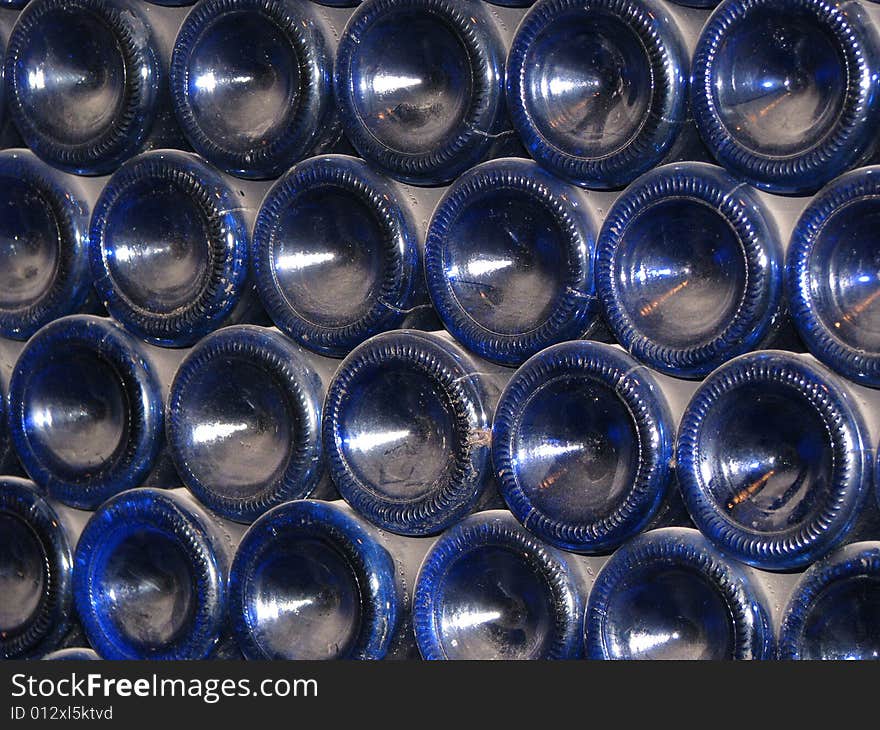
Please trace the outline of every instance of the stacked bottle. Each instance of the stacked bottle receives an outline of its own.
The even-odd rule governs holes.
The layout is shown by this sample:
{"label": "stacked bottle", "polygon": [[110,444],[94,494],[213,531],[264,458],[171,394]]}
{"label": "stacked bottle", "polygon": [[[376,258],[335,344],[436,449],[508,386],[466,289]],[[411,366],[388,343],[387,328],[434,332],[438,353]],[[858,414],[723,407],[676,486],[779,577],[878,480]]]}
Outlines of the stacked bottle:
{"label": "stacked bottle", "polygon": [[19,16],[7,43],[4,74],[5,94],[9,112],[28,147],[53,166],[71,172],[90,175],[110,173],[125,160],[146,148],[174,146],[180,142],[179,130],[169,103],[167,79],[171,42],[183,10],[124,0],[42,0],[28,4]]}
{"label": "stacked bottle", "polygon": [[371,336],[395,328],[433,328],[435,322],[423,281],[423,253],[426,228],[437,192],[418,189],[383,178],[357,157],[327,154],[298,163],[274,184],[263,200],[255,226],[251,255],[257,289],[263,305],[277,327],[308,349],[333,357],[342,357]]}
{"label": "stacked bottle", "polygon": [[718,5],[701,32],[693,60],[692,105],[702,137],[716,159],[736,175],[763,189],[784,193],[810,193],[838,175],[867,161],[877,148],[875,131],[880,111],[877,68],[880,58],[877,9],[872,3],[849,0],[828,3],[817,0],[726,0]]}
{"label": "stacked bottle", "polygon": [[857,0],[732,0],[670,4],[662,0],[377,0],[306,3],[289,0],[159,0],[34,0],[19,14],[0,14],[0,40],[8,36],[3,105],[30,148],[0,151],[0,428],[0,472],[31,477],[0,476],[0,592],[12,597],[0,612],[0,650],[8,657],[85,658],[85,638],[103,658],[596,658],[862,658],[877,653],[877,520],[880,330],[878,255],[872,240],[877,168],[863,167],[877,148],[878,10]]}
{"label": "stacked bottle", "polygon": [[248,523],[281,502],[313,496],[329,496],[334,493],[325,472],[322,448],[321,415],[326,388],[335,365],[332,361],[306,352],[274,329],[244,325],[226,328],[201,340],[182,361],[171,384],[167,404],[167,432],[169,448],[182,482],[201,503],[226,519]]}
{"label": "stacked bottle", "polygon": [[4,598],[0,619],[0,659],[39,658],[61,646],[75,629],[73,574],[73,553],[87,514],[64,506],[53,500],[33,482],[15,477],[2,476],[0,482],[0,583]]}
{"label": "stacked bottle", "polygon": [[507,99],[513,124],[530,154],[551,172],[586,188],[620,188],[663,161],[706,158],[688,111],[688,85],[691,50],[707,13],[651,0],[541,0],[529,11],[518,26],[507,61]]}
{"label": "stacked bottle", "polygon": [[112,495],[140,485],[175,486],[177,479],[164,446],[164,403],[170,380],[180,356],[177,352],[152,347],[135,339],[109,319],[87,315],[71,315],[48,324],[29,340],[16,360],[9,387],[8,427],[15,450],[28,474],[55,499],[80,509],[94,509]]}

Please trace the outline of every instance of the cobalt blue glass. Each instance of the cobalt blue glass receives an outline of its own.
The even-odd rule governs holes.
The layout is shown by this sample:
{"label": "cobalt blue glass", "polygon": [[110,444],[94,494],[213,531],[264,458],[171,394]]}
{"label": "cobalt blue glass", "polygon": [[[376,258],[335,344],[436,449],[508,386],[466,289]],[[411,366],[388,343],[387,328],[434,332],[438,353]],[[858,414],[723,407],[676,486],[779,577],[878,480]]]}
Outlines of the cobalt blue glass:
{"label": "cobalt blue glass", "polygon": [[379,527],[398,534],[426,535],[440,532],[474,510],[491,478],[489,443],[492,409],[491,386],[482,366],[459,347],[439,334],[407,330],[379,334],[359,346],[342,362],[328,389],[323,416],[323,443],[330,473],[341,495],[360,514]]}
{"label": "cobalt blue glass", "polygon": [[664,165],[635,180],[613,204],[604,223],[596,250],[596,286],[610,328],[620,343],[638,359],[659,371],[682,378],[699,379],[730,358],[764,345],[778,330],[783,318],[783,252],[777,225],[756,191],[716,166],[695,162]]}
{"label": "cobalt blue glass", "polygon": [[42,657],[43,660],[62,661],[79,661],[100,660],[100,656],[92,649],[79,647],[70,647],[72,648],[61,649],[50,653]]}
{"label": "cobalt blue glass", "polygon": [[493,510],[472,515],[445,532],[425,557],[418,575],[413,603],[413,621],[416,639],[422,656],[429,660],[478,660],[575,659],[583,656],[581,636],[582,599],[579,594],[577,574],[564,553],[542,543],[526,530],[507,511]]}
{"label": "cobalt blue glass", "polygon": [[519,521],[543,540],[565,550],[590,553],[610,551],[646,527],[665,501],[671,489],[675,424],[661,388],[649,371],[618,347],[595,342],[577,341],[553,346],[530,358],[513,376],[500,397],[493,422],[492,455],[504,499]]}
{"label": "cobalt blue glass", "polygon": [[836,176],[866,161],[877,148],[877,129],[880,122],[880,41],[875,27],[860,4],[852,0],[726,0],[718,6],[703,29],[693,59],[692,108],[704,141],[721,165],[760,188],[782,193],[813,192]]}
{"label": "cobalt blue glass", "polygon": [[[5,84],[2,83],[2,64],[0,64],[0,135],[7,130],[7,120],[5,96]],[[5,39],[0,38],[0,56],[5,57],[6,48]],[[0,24],[0,30],[3,30],[3,26]]]}
{"label": "cobalt blue glass", "polygon": [[384,659],[402,622],[404,610],[402,592],[397,584],[394,560],[368,526],[351,513],[347,506],[314,500],[298,500],[280,505],[258,519],[244,535],[235,556],[230,579],[230,616],[239,644],[246,658],[298,660],[337,659]]}
{"label": "cobalt blue glass", "polygon": [[425,256],[426,278],[431,299],[446,328],[463,345],[485,359],[506,365],[518,365],[548,345],[585,336],[593,330],[600,315],[592,278],[596,231],[592,213],[581,191],[552,177],[531,160],[504,158],[479,165],[458,178],[438,204],[428,232]]}
{"label": "cobalt blue glass", "polygon": [[880,542],[857,542],[842,548],[809,568],[796,585],[785,611],[780,632],[780,658],[791,660],[880,660]]}
{"label": "cobalt blue glass", "polygon": [[164,112],[166,79],[156,35],[140,3],[133,0],[32,0],[20,15],[8,41],[5,65],[6,99],[10,113],[27,146],[54,167],[81,174],[106,174],[145,147]]}
{"label": "cobalt blue glass", "polygon": [[122,492],[101,505],[86,525],[75,551],[74,589],[75,603],[90,643],[103,659],[206,659],[217,644],[226,616],[230,553],[227,540],[209,516],[197,504],[175,492],[143,488]]}
{"label": "cobalt blue glass", "polygon": [[787,256],[786,273],[792,317],[805,344],[815,356],[837,372],[858,383],[871,387],[880,387],[880,249],[875,242],[880,220],[880,165],[847,173],[826,186],[811,202],[798,221]]}
{"label": "cobalt blue glass", "polygon": [[143,484],[156,466],[163,445],[164,409],[163,396],[156,369],[137,341],[109,319],[86,315],[71,315],[48,324],[30,339],[18,358],[10,383],[8,424],[14,447],[27,473],[55,499],[78,508],[93,509],[113,494]]}
{"label": "cobalt blue glass", "polygon": [[808,357],[776,350],[745,354],[718,369],[704,381],[689,404],[680,424],[677,451],[679,482],[690,514],[697,527],[722,550],[745,563],[769,570],[795,569],[817,560],[840,543],[854,523],[872,487],[871,449],[859,409],[832,373]]}
{"label": "cobalt blue glass", "polygon": [[51,651],[59,645],[69,628],[73,609],[72,575],[73,571],[73,546],[77,537],[66,525],[62,517],[48,501],[43,491],[30,481],[21,478],[2,476],[0,480],[0,617],[0,659],[35,658]]}
{"label": "cobalt blue glass", "polygon": [[424,282],[419,225],[412,203],[393,184],[371,170],[361,159],[340,155],[327,155],[306,160],[296,165],[273,186],[264,199],[255,225],[251,258],[257,290],[267,313],[281,330],[308,349],[333,357],[342,357],[360,343],[379,332],[405,327],[408,317],[429,307]]}
{"label": "cobalt blue glass", "polygon": [[675,21],[660,0],[542,0],[531,9],[518,27],[508,56],[506,77],[508,106],[513,124],[530,154],[551,172],[586,188],[620,188],[661,162],[670,151],[687,118],[688,54]]}
{"label": "cobalt blue glass", "polygon": [[617,550],[600,571],[590,593],[584,623],[587,657],[593,659],[631,660],[638,659],[673,660],[759,660],[775,658],[775,642],[767,601],[755,578],[744,568],[717,551],[697,530],[673,527],[654,530],[638,536]]}
{"label": "cobalt blue glass", "polygon": [[0,474],[17,473],[15,469],[17,460],[9,433],[7,413],[8,407],[8,398],[2,383],[0,381]]}
{"label": "cobalt blue glass", "polygon": [[218,327],[245,319],[255,297],[248,273],[249,223],[247,216],[249,202],[244,193],[199,156],[181,151],[158,150],[141,154],[123,165],[110,179],[97,202],[91,222],[91,265],[96,288],[109,313],[129,331],[154,345],[176,347],[190,345]]}
{"label": "cobalt blue glass", "polygon": [[321,443],[321,412],[324,390],[320,376],[302,350],[276,330],[242,324],[220,330],[201,340],[182,362],[173,380],[167,404],[167,436],[169,449],[182,480],[199,501],[224,518],[249,523],[275,505],[288,500],[308,497],[316,488],[324,472]]}
{"label": "cobalt blue glass", "polygon": [[446,183],[491,154],[496,139],[507,123],[503,93],[505,51],[490,10],[479,0],[367,0],[352,14],[338,46],[335,70],[336,97],[345,134],[362,157],[392,177],[415,184],[432,185]]}
{"label": "cobalt blue glass", "polygon": [[311,3],[294,0],[202,0],[190,11],[177,36],[171,62],[170,79],[173,104],[182,128],[194,149],[220,168],[232,174],[248,178],[275,178],[299,160],[323,151],[338,140],[340,131],[334,105],[332,82],[334,47],[333,31]]}
{"label": "cobalt blue glass", "polygon": [[44,325],[57,318],[94,306],[91,272],[88,259],[88,235],[90,204],[74,178],[54,170],[28,150],[15,149],[0,151],[0,336],[24,341]]}

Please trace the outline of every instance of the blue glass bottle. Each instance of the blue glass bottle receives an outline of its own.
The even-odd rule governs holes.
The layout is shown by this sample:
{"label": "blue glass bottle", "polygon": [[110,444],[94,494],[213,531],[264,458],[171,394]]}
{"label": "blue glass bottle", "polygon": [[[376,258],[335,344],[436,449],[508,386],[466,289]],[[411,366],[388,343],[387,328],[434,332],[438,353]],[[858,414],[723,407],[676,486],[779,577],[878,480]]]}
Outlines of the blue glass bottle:
{"label": "blue glass bottle", "polygon": [[345,503],[298,500],[279,505],[258,519],[244,535],[235,556],[230,579],[230,617],[243,654],[250,659],[312,660],[317,659],[383,659],[394,649],[407,622],[405,614],[409,599],[405,596],[404,577],[398,574],[398,564],[376,529],[359,519]]}
{"label": "blue glass bottle", "polygon": [[677,443],[678,477],[687,506],[696,526],[724,551],[743,562],[771,571],[798,568],[818,559],[842,541],[858,517],[872,485],[871,446],[858,404],[835,376],[808,356],[778,351],[765,351],[746,354],[724,365],[708,377],[695,394],[682,419]]}
{"label": "blue glass bottle", "polygon": [[587,657],[594,659],[715,659],[774,659],[775,639],[770,621],[769,605],[760,584],[748,570],[721,554],[697,530],[672,527],[654,530],[636,537],[617,551],[599,572],[590,592],[584,623]]}
{"label": "blue glass bottle", "polygon": [[41,658],[45,660],[60,661],[82,661],[101,660],[100,656],[92,649],[86,648],[73,647],[55,651]]}
{"label": "blue glass bottle", "polygon": [[333,357],[342,357],[367,338],[386,330],[415,326],[432,317],[424,282],[422,256],[423,222],[431,212],[415,195],[372,171],[363,160],[343,155],[326,155],[305,160],[292,168],[267,192],[256,220],[251,257],[258,294],[266,310],[279,329],[310,350]]}
{"label": "blue glass bottle", "polygon": [[88,231],[91,202],[90,192],[74,177],[53,169],[26,149],[12,149],[0,152],[0,336],[24,341],[45,324],[64,315],[97,309],[88,257]]}
{"label": "blue glass bottle", "polygon": [[112,494],[147,483],[159,486],[176,486],[178,479],[169,466],[164,446],[164,394],[169,372],[180,358],[173,351],[167,353],[140,343],[109,319],[87,315],[72,315],[47,324],[30,339],[16,362],[9,389],[8,425],[14,447],[27,473],[55,499],[77,508],[94,509]]}
{"label": "blue glass bottle", "polygon": [[15,473],[14,468],[17,460],[14,453],[8,431],[7,422],[7,400],[5,390],[0,386],[0,474]]}
{"label": "blue glass bottle", "polygon": [[73,623],[73,593],[72,589],[73,551],[81,525],[82,515],[51,503],[44,492],[32,482],[21,478],[4,476],[0,480],[0,595],[0,659],[35,658],[50,652],[61,643]]}
{"label": "blue glass bottle", "polygon": [[790,660],[877,660],[880,656],[880,577],[880,542],[857,542],[842,548],[809,568],[796,585],[784,613],[779,640],[780,658]]}
{"label": "blue glass bottle", "polygon": [[8,41],[4,72],[7,104],[18,129],[27,144],[36,154],[53,166],[73,173],[93,175],[109,173],[125,160],[147,147],[166,146],[179,142],[180,135],[171,110],[167,89],[168,52],[166,38],[179,22],[164,9],[134,0],[32,0],[20,15]]}
{"label": "blue glass bottle", "polygon": [[555,345],[530,358],[511,378],[499,400],[493,423],[492,454],[503,497],[518,520],[541,539],[565,550],[594,553],[611,550],[646,527],[671,493],[675,423],[661,386],[655,377],[619,347],[599,343],[578,341]]}
{"label": "blue glass bottle", "polygon": [[169,448],[184,484],[205,505],[224,518],[248,523],[281,502],[308,497],[318,489],[324,473],[321,439],[321,412],[325,387],[334,370],[330,362],[308,354],[275,329],[243,325],[226,328],[202,339],[183,360],[172,383],[167,404],[167,433]]}
{"label": "blue glass bottle", "polygon": [[184,132],[196,151],[226,172],[248,178],[275,178],[297,161],[326,150],[339,139],[340,131],[333,99],[332,80],[336,30],[314,4],[295,0],[201,0],[184,21],[176,40],[171,64],[170,79],[174,107]]}
{"label": "blue glass bottle", "polygon": [[[7,25],[10,21],[11,12],[8,16],[0,5],[0,55],[5,58],[6,46]],[[7,119],[5,95],[5,84],[0,83],[0,142],[5,134],[7,127]],[[2,81],[2,68],[0,68],[0,81]],[[4,147],[9,145],[3,145]]]}
{"label": "blue glass bottle", "polygon": [[4,338],[0,338],[0,475],[24,476],[24,474],[15,452],[10,433],[8,423],[9,399],[8,400],[9,387],[16,360],[24,346],[22,342]]}
{"label": "blue glass bottle", "polygon": [[[17,460],[9,432],[7,410],[8,412],[8,379],[11,372],[11,366],[6,373],[5,367],[0,374],[0,475],[13,474],[18,473],[17,466]],[[0,351],[0,366],[5,365],[2,351]]]}
{"label": "blue glass bottle", "polygon": [[862,168],[844,175],[830,183],[813,199],[798,221],[787,255],[786,274],[793,319],[803,340],[811,352],[832,369],[862,385],[880,388],[880,249],[876,244],[876,233],[880,220],[880,166]]}
{"label": "blue glass bottle", "polygon": [[402,330],[377,335],[356,348],[341,364],[329,388],[323,412],[323,443],[330,473],[341,495],[356,511],[381,528],[403,535],[427,535],[437,533],[474,511],[489,486],[492,471],[489,458],[491,417],[498,390],[488,363],[479,363],[443,334]]}
{"label": "blue glass bottle", "polygon": [[620,188],[666,159],[687,120],[689,57],[674,10],[659,0],[541,0],[529,12],[518,27],[509,52],[507,66],[507,102],[513,124],[530,154],[551,172],[578,185],[593,188]]}
{"label": "blue glass bottle", "polygon": [[437,205],[428,233],[425,255],[426,278],[431,299],[447,330],[469,349],[490,361],[516,366],[548,345],[585,336],[595,329],[599,316],[593,281],[595,226],[591,207],[583,192],[550,176],[533,161],[508,158],[483,163],[458,178]]}
{"label": "blue glass bottle", "polygon": [[569,556],[540,542],[520,525],[508,511],[492,510],[470,516],[444,533],[425,557],[416,582],[413,606],[413,624],[420,652],[425,659],[481,660],[492,659],[576,659],[583,655],[581,633],[582,601],[578,587],[579,575]]}
{"label": "blue glass bottle", "polygon": [[477,0],[367,0],[357,8],[348,23],[338,45],[335,72],[335,90],[343,127],[350,142],[365,159],[394,178],[415,184],[430,185],[445,183],[489,155],[506,125],[503,94],[504,72],[504,49],[498,28],[486,6]]}
{"label": "blue glass bottle", "polygon": [[735,174],[762,188],[781,193],[813,192],[844,171],[865,162],[877,148],[877,128],[880,121],[880,45],[876,24],[870,19],[867,7],[854,0],[726,0],[718,6],[703,29],[693,60],[692,108],[703,139],[717,160]]}
{"label": "blue glass bottle", "polygon": [[226,616],[229,566],[234,542],[204,510],[179,490],[169,491],[146,488],[126,491],[101,504],[82,532],[75,554],[74,593],[77,608],[90,643],[104,659],[206,659],[218,643]]}
{"label": "blue glass bottle", "polygon": [[634,181],[612,205],[601,230],[596,253],[596,288],[610,328],[620,343],[638,359],[653,368],[677,377],[701,378],[728,359],[766,344],[779,330],[783,322],[783,254],[778,226],[770,210],[758,193],[716,166],[695,162],[661,166]]}
{"label": "blue glass bottle", "polygon": [[96,204],[90,230],[91,264],[96,288],[109,313],[133,334],[156,345],[172,347],[188,346],[220,326],[259,318],[259,306],[249,275],[248,254],[251,224],[258,205],[255,187],[231,181],[196,154],[170,150],[156,150],[135,157],[113,174]]}

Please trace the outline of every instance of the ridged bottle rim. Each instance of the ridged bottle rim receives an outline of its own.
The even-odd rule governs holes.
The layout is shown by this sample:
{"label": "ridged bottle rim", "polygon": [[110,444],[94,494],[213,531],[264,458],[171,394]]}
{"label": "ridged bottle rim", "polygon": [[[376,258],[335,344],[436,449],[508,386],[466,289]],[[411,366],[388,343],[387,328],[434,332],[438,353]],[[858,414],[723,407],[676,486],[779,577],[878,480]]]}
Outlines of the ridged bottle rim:
{"label": "ridged bottle rim", "polygon": [[73,605],[72,577],[73,569],[73,551],[56,512],[46,500],[38,487],[28,480],[3,475],[0,479],[0,514],[6,514],[19,519],[29,527],[44,550],[44,585],[41,599],[26,629],[10,636],[0,636],[0,657],[7,659],[36,657],[55,648],[66,633]]}
{"label": "ridged bottle rim", "polygon": [[801,577],[794,589],[783,614],[779,642],[779,659],[792,660],[802,659],[801,643],[806,623],[814,606],[814,601],[818,599],[825,590],[840,581],[863,576],[871,576],[880,580],[880,542],[872,541],[864,541],[850,544],[836,551],[823,560],[811,566]]}
{"label": "ridged bottle rim", "polygon": [[[756,196],[744,185],[717,166],[697,162],[663,165],[644,175],[631,184],[613,204],[600,232],[596,255],[596,287],[609,325],[619,342],[635,357],[655,369],[677,377],[697,379],[704,376],[729,359],[760,346],[778,326],[782,312],[782,249],[778,231]],[[745,270],[745,283],[736,311],[724,329],[707,342],[688,347],[663,345],[641,333],[629,314],[615,274],[616,254],[631,224],[655,204],[674,199],[683,199],[711,207],[735,234],[741,247]]]}
{"label": "ridged bottle rim", "polygon": [[[418,184],[442,184],[449,181],[485,157],[504,122],[504,51],[500,37],[489,12],[479,3],[463,3],[459,0],[366,0],[355,10],[342,34],[337,50],[334,75],[335,92],[342,125],[348,139],[363,157],[394,178]],[[418,153],[400,152],[385,146],[362,124],[355,100],[351,66],[360,44],[372,25],[386,13],[406,12],[415,11],[434,17],[454,32],[468,54],[472,71],[471,80],[473,85],[470,105],[467,115],[452,138],[437,147]]]}
{"label": "ridged bottle rim", "polygon": [[275,507],[255,521],[243,538],[236,553],[230,577],[230,615],[239,645],[248,659],[277,659],[256,640],[246,604],[250,575],[261,560],[267,556],[278,542],[303,538],[318,540],[329,545],[340,553],[356,577],[359,593],[361,617],[357,636],[344,659],[377,660],[385,657],[402,619],[403,610],[395,582],[395,566],[392,557],[355,518],[333,504],[314,500],[296,500]]}
{"label": "ridged bottle rim", "polygon": [[[876,64],[880,58],[880,44],[873,29],[863,27],[860,15],[851,11],[858,5],[852,2],[844,10],[836,0],[724,0],[715,10],[701,31],[693,59],[691,102],[695,119],[703,140],[720,163],[757,186],[776,192],[787,193],[811,192],[862,160],[875,148],[876,126],[880,112]],[[730,33],[754,11],[766,7],[781,11],[795,9],[810,13],[836,42],[837,50],[848,71],[847,87],[841,113],[833,130],[820,142],[801,153],[779,157],[759,153],[736,141],[722,121],[715,96],[716,85],[715,67],[720,48]]]}
{"label": "ridged bottle rim", "polygon": [[[149,488],[138,488],[119,494],[102,504],[87,523],[77,545],[75,555],[74,588],[77,609],[90,643],[104,659],[205,659],[216,643],[225,618],[227,582],[216,541],[211,537],[207,523],[208,517],[183,504],[177,497],[165,491]],[[188,631],[160,651],[144,656],[128,643],[105,612],[96,593],[107,551],[116,548],[124,538],[138,528],[150,529],[175,540],[186,553],[194,573],[193,599],[196,603]]]}
{"label": "ridged bottle rim", "polygon": [[[609,345],[594,342],[578,341],[553,346],[532,357],[515,373],[503,392],[495,412],[492,445],[493,464],[501,480],[501,492],[511,511],[524,526],[542,539],[564,550],[593,553],[612,549],[644,528],[658,510],[671,488],[675,428],[669,408],[656,381],[647,369],[627,354]],[[556,380],[570,377],[587,378],[604,386],[615,394],[625,407],[637,438],[638,466],[627,493],[607,516],[586,523],[574,522],[542,510],[532,502],[523,486],[514,447],[525,409],[535,394]]]}
{"label": "ridged bottle rim", "polygon": [[[4,71],[7,105],[17,128],[31,149],[40,157],[52,165],[68,171],[84,174],[104,174],[110,172],[142,147],[151,130],[158,111],[158,89],[164,81],[162,71],[151,47],[153,40],[150,26],[132,4],[111,0],[33,0],[20,14],[8,41]],[[38,129],[25,112],[21,98],[28,91],[19,87],[16,71],[27,48],[30,34],[40,34],[41,22],[49,13],[89,13],[105,24],[115,36],[125,70],[123,103],[119,113],[104,131],[89,141],[77,144],[60,143]]]}
{"label": "ridged bottle rim", "polygon": [[[328,390],[323,411],[323,442],[329,469],[341,496],[359,513],[375,525],[394,533],[416,536],[435,534],[458,521],[473,509],[482,493],[491,468],[489,451],[490,419],[479,384],[479,368],[462,352],[436,335],[410,330],[399,330],[374,336],[352,351],[339,367]],[[407,501],[382,496],[381,485],[368,484],[356,476],[349,465],[342,447],[343,413],[355,384],[363,377],[395,367],[402,367],[429,378],[443,395],[456,431],[456,440],[449,448],[455,464],[446,478],[423,496]]]}
{"label": "ridged bottle rim", "polygon": [[[767,570],[780,570],[800,567],[826,553],[841,541],[854,522],[869,490],[872,475],[871,458],[865,439],[866,428],[856,407],[836,383],[831,373],[800,356],[780,351],[762,351],[741,356],[721,367],[706,379],[694,395],[682,418],[677,445],[678,479],[689,513],[697,526],[709,539],[738,560]],[[796,393],[814,410],[826,427],[833,458],[828,497],[810,520],[787,529],[770,532],[751,530],[727,517],[723,508],[709,492],[703,475],[706,468],[700,449],[703,424],[720,399],[742,387],[756,383],[777,386]]]}
{"label": "ridged bottle rim", "polygon": [[846,173],[825,187],[810,203],[799,219],[792,236],[786,263],[786,280],[793,319],[800,335],[813,355],[840,374],[858,383],[871,387],[880,387],[880,352],[872,352],[845,341],[823,322],[813,296],[815,280],[811,276],[811,261],[815,247],[824,231],[832,225],[835,214],[851,204],[873,198],[880,209],[880,166],[871,166]]}
{"label": "ridged bottle rim", "polygon": [[[247,286],[249,237],[247,224],[242,213],[241,193],[235,190],[201,157],[191,153],[169,150],[158,150],[141,154],[124,164],[109,180],[95,206],[90,227],[90,259],[95,288],[110,314],[128,330],[148,342],[161,346],[180,347],[192,344],[224,323],[240,300]],[[132,189],[151,181],[172,185],[199,207],[208,234],[208,274],[199,295],[188,304],[168,313],[153,312],[131,300],[115,284],[108,260],[106,228],[114,207],[125,199]]]}
{"label": "ridged bottle rim", "polygon": [[8,425],[8,407],[7,394],[1,382],[0,385],[0,473],[5,473],[12,468],[16,460]]}
{"label": "ridged bottle rim", "polygon": [[734,642],[732,659],[773,659],[775,655],[775,640],[765,605],[741,569],[716,550],[698,530],[686,528],[661,528],[638,536],[617,550],[599,572],[590,593],[584,623],[586,650],[589,659],[613,659],[606,644],[605,631],[609,619],[611,602],[620,583],[638,571],[656,569],[664,571],[674,567],[690,570],[708,580],[726,605],[733,628]]}
{"label": "ridged bottle rim", "polygon": [[88,221],[89,211],[84,201],[53,179],[53,170],[29,150],[5,150],[0,153],[0,178],[13,178],[29,188],[50,214],[58,231],[57,256],[51,281],[39,297],[24,306],[0,310],[0,336],[25,341],[44,325],[63,316],[74,313],[83,305],[91,291],[91,275],[88,259]]}
{"label": "ridged bottle rim", "polygon": [[[277,327],[308,349],[333,357],[343,357],[363,341],[380,332],[400,327],[422,289],[422,278],[418,234],[415,222],[396,192],[382,177],[374,172],[361,159],[340,155],[327,155],[309,159],[297,164],[272,187],[264,199],[256,221],[251,250],[251,257],[258,294],[269,315]],[[286,212],[296,205],[301,195],[322,188],[350,195],[369,209],[383,234],[381,254],[385,263],[381,286],[373,295],[374,302],[363,317],[339,327],[329,327],[314,323],[297,313],[286,296],[276,275],[273,259],[279,240],[277,229]]]}
{"label": "ridged bottle rim", "polygon": [[545,654],[534,659],[575,659],[582,656],[581,629],[582,604],[575,577],[562,554],[554,548],[543,543],[526,530],[508,513],[500,511],[473,514],[452,527],[441,536],[424,559],[416,582],[413,600],[413,625],[418,646],[424,659],[430,660],[447,659],[437,618],[438,606],[437,592],[452,565],[477,549],[496,548],[513,552],[536,571],[546,583],[552,597],[553,637]]}
{"label": "ridged bottle rim", "polygon": [[[272,178],[281,174],[292,164],[308,154],[323,130],[320,125],[327,122],[327,100],[332,93],[332,57],[307,3],[288,2],[284,0],[201,0],[187,16],[176,38],[170,68],[170,83],[172,100],[177,117],[185,134],[197,152],[225,171],[248,178]],[[260,144],[244,152],[231,149],[216,139],[200,125],[193,110],[189,92],[189,64],[194,46],[208,29],[225,14],[234,12],[253,14],[274,24],[292,48],[298,61],[300,83],[295,106],[283,130],[266,144]]]}
{"label": "ridged bottle rim", "polygon": [[[316,487],[323,473],[320,421],[321,417],[322,391],[319,377],[294,345],[281,335],[258,327],[240,325],[226,328],[207,336],[196,345],[181,363],[170,388],[166,422],[168,446],[178,472],[185,485],[202,504],[221,516],[234,521],[251,522],[271,508],[287,500],[307,498]],[[255,494],[240,497],[224,496],[196,474],[186,460],[183,442],[188,439],[187,416],[183,403],[187,389],[206,371],[215,372],[224,358],[235,358],[268,372],[286,396],[286,407],[296,425],[286,465],[279,480],[265,483]]]}
{"label": "ridged bottle rim", "polygon": [[[429,294],[436,310],[449,332],[467,348],[485,359],[505,365],[519,365],[532,355],[553,344],[586,336],[595,327],[598,317],[598,307],[593,280],[594,258],[596,236],[590,214],[577,199],[572,200],[573,189],[549,175],[532,160],[506,158],[487,162],[473,168],[456,180],[438,204],[428,231],[425,253],[425,270]],[[491,331],[473,319],[458,300],[446,276],[444,255],[449,235],[459,216],[484,195],[502,194],[506,192],[527,195],[551,214],[565,243],[568,266],[563,291],[550,317],[538,327],[517,334],[504,334]]]}
{"label": "ridged bottle rim", "polygon": [[[689,58],[678,33],[668,20],[663,9],[651,0],[543,0],[533,6],[518,27],[507,59],[507,103],[513,125],[530,153],[551,172],[584,187],[613,188],[625,185],[661,161],[671,147],[686,119],[687,109]],[[535,121],[526,97],[527,78],[534,69],[528,62],[531,45],[562,16],[578,10],[586,17],[594,13],[614,17],[629,28],[641,42],[651,70],[651,102],[637,130],[614,151],[600,155],[582,155],[561,148],[545,137]]]}
{"label": "ridged bottle rim", "polygon": [[[19,356],[11,377],[9,399],[9,430],[17,453],[28,474],[55,499],[74,507],[92,509],[114,494],[140,485],[155,465],[161,447],[164,423],[164,405],[160,385],[152,366],[138,351],[137,341],[108,319],[87,315],[72,315],[57,320],[45,326],[31,338]],[[98,468],[85,470],[77,480],[66,480],[41,461],[29,440],[25,406],[32,379],[39,378],[45,363],[59,352],[71,347],[80,347],[92,351],[116,373],[126,394],[128,407],[126,444],[109,463]]]}

